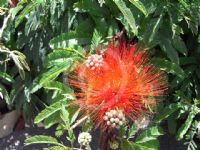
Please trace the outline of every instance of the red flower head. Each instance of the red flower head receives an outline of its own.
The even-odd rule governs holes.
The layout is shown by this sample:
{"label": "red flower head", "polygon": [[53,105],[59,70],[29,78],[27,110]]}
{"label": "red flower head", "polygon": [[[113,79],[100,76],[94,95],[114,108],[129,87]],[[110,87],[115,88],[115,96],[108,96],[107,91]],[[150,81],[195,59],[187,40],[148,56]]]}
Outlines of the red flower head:
{"label": "red flower head", "polygon": [[162,73],[149,64],[148,56],[145,52],[140,50],[134,45],[128,44],[124,42],[115,42],[109,44],[103,53],[99,53],[88,56],[86,62],[80,63],[73,73],[70,76],[69,82],[71,86],[75,87],[77,89],[76,92],[77,99],[74,103],[80,107],[87,115],[90,115],[96,126],[96,127],[100,127],[104,130],[110,128],[118,127],[126,122],[127,119],[135,120],[148,112],[149,106],[155,106],[156,103],[163,94],[163,93],[166,88],[165,84],[166,82],[164,77]]}

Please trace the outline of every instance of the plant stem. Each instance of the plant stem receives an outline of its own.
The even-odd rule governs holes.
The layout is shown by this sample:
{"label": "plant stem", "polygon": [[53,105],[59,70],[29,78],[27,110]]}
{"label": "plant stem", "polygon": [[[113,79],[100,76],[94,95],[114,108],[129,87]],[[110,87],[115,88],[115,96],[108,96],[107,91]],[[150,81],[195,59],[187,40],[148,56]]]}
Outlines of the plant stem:
{"label": "plant stem", "polygon": [[86,116],[82,118],[76,121],[76,123],[70,128],[72,129],[76,128],[76,127],[88,118],[88,116]]}

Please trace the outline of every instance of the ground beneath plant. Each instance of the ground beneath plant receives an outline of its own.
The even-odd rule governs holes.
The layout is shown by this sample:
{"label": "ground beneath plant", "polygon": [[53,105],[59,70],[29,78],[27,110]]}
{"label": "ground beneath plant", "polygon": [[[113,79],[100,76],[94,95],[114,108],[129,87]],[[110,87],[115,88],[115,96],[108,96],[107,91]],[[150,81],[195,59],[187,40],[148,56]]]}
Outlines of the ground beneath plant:
{"label": "ground beneath plant", "polygon": [[[45,147],[51,146],[47,144],[45,144],[25,146],[24,144],[24,140],[28,137],[35,135],[49,135],[53,136],[54,134],[55,128],[51,128],[47,130],[43,128],[39,128],[35,129],[31,128],[26,128],[23,130],[14,132],[8,136],[1,139],[0,140],[0,150],[41,150]],[[168,135],[164,135],[159,138],[160,140],[160,146],[159,150],[187,150],[187,148],[188,147],[184,146],[183,142],[177,142],[173,136]],[[91,145],[92,150],[96,150],[97,149],[96,146],[98,142],[99,134],[96,132],[91,134],[93,134],[93,139]],[[70,144],[66,142],[66,140],[65,136],[62,136],[60,139],[62,142],[68,145]],[[79,130],[76,130],[75,133],[77,135],[79,134]]]}

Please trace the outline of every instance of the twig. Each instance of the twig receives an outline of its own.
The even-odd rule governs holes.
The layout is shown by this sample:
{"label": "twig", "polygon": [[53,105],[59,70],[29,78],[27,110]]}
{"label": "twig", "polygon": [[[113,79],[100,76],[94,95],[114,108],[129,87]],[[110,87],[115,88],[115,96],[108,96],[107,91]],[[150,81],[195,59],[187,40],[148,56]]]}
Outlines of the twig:
{"label": "twig", "polygon": [[76,121],[76,123],[70,128],[74,129],[75,128],[89,117],[90,116],[86,116],[82,118]]}

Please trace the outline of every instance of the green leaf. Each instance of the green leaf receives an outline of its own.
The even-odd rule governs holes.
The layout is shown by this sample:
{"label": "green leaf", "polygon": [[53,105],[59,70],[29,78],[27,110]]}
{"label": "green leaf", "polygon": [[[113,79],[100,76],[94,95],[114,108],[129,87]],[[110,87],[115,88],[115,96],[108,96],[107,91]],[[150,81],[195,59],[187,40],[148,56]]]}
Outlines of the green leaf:
{"label": "green leaf", "polygon": [[128,138],[133,138],[131,137],[135,136],[136,132],[137,134],[138,128],[139,128],[137,123],[134,123],[129,130],[128,134]]}
{"label": "green leaf", "polygon": [[74,44],[78,44],[78,41],[85,40],[89,40],[90,38],[91,37],[86,34],[82,34],[75,32],[77,31],[72,31],[67,33],[62,33],[62,34],[58,36],[53,38],[50,42],[50,46],[52,49],[59,48],[64,48],[69,46],[68,44],[69,40],[74,41]]}
{"label": "green leaf", "polygon": [[125,139],[124,138],[121,142],[121,150],[134,150],[133,144],[135,144]]}
{"label": "green leaf", "polygon": [[67,105],[68,107],[68,103],[67,100],[61,100],[49,106],[39,113],[36,117],[34,121],[34,123],[38,123],[49,117],[58,111],[62,109],[62,105],[66,107]]}
{"label": "green leaf", "polygon": [[60,75],[60,73],[70,70],[71,66],[72,65],[74,60],[72,59],[74,58],[67,58],[65,61],[65,62],[60,63],[53,67],[48,70],[47,72],[43,73],[41,77],[40,82],[41,85],[45,84],[54,79],[59,75]]}
{"label": "green leaf", "polygon": [[189,5],[183,0],[178,0],[185,8],[189,8]]}
{"label": "green leaf", "polygon": [[35,1],[31,1],[33,2],[27,5],[27,6],[20,14],[16,19],[15,24],[15,28],[17,28],[21,22],[22,22],[26,15],[27,15],[34,9],[39,5],[45,1],[42,0],[37,0]]}
{"label": "green leaf", "polygon": [[49,128],[60,121],[60,112],[58,111],[52,114],[52,115],[47,118],[45,118],[44,122],[44,126],[46,130],[47,129]]}
{"label": "green leaf", "polygon": [[52,144],[57,145],[62,147],[66,147],[65,146],[58,142],[55,138],[48,136],[40,135],[36,135],[38,136],[34,136],[29,138],[25,140],[25,145],[38,144]]}
{"label": "green leaf", "polygon": [[68,109],[67,111],[64,105],[62,105],[61,112],[61,117],[64,123],[65,123],[65,127],[66,125],[69,129],[70,126],[69,115]]}
{"label": "green leaf", "polygon": [[39,79],[40,76],[37,76],[32,82],[32,83],[29,88],[31,94],[35,93],[37,91],[43,87],[41,86],[43,85],[39,84],[40,77]]}
{"label": "green leaf", "polygon": [[46,68],[50,68],[50,67],[58,65],[64,62],[68,61],[69,58],[77,58],[77,60],[79,56],[84,57],[83,55],[83,51],[72,49],[74,48],[67,48],[65,49],[56,49],[51,53],[48,55],[45,61],[45,66]]}
{"label": "green leaf", "polygon": [[179,59],[177,51],[174,49],[170,40],[170,39],[167,38],[163,36],[160,36],[160,46],[162,50],[166,53],[168,57],[173,63],[178,64],[179,64]]}
{"label": "green leaf", "polygon": [[185,77],[185,73],[183,69],[178,65],[165,59],[157,58],[156,58],[152,60],[152,62],[155,66],[161,70],[168,72],[166,73],[171,73],[175,75],[176,75],[182,79],[186,78]]}
{"label": "green leaf", "polygon": [[54,50],[53,52],[48,55],[45,61],[45,66],[48,68],[52,66],[54,66],[60,63],[62,63],[71,56],[71,51],[61,50]]}
{"label": "green leaf", "polygon": [[[153,41],[154,39],[155,41],[155,37],[158,32],[159,28],[162,23],[163,13],[157,18],[157,19],[155,23],[154,25],[153,23],[153,28],[154,29],[150,28],[150,33],[152,33],[148,36],[146,35],[147,33],[143,36],[145,36],[144,39],[145,41],[149,41],[147,43],[151,45],[151,44]],[[147,37],[148,39],[149,40],[146,39]],[[152,20],[153,22],[153,19]]]}
{"label": "green leaf", "polygon": [[161,112],[156,116],[155,120],[157,123],[160,122],[165,119],[173,113],[180,109],[181,108],[181,104],[179,103],[175,104],[171,104],[163,109],[162,112]]}
{"label": "green leaf", "polygon": [[63,124],[64,123],[59,123],[56,129],[55,135],[58,137],[60,137],[65,133],[67,129]]}
{"label": "green leaf", "polygon": [[95,29],[94,28],[93,36],[91,41],[92,45],[91,46],[92,50],[95,50],[103,41],[101,33],[97,31],[99,30]]}
{"label": "green leaf", "polygon": [[[11,9],[10,11],[11,13],[12,19],[16,18],[15,17],[19,12],[20,11],[23,9],[23,2],[21,0],[21,3],[20,1],[16,7]],[[22,4],[19,4],[20,3]]]}
{"label": "green leaf", "polygon": [[4,99],[8,105],[11,105],[12,101],[11,103],[10,98],[6,89],[3,85],[0,84],[0,99]]}
{"label": "green leaf", "polygon": [[173,40],[172,43],[173,41],[173,46],[181,53],[186,56],[188,52],[187,48],[184,42],[181,38],[180,36],[174,36]]}
{"label": "green leaf", "polygon": [[1,0],[0,3],[0,7],[3,7],[7,5],[8,1],[6,0]]}
{"label": "green leaf", "polygon": [[70,120],[70,124],[73,124],[77,118],[80,112],[80,109],[78,109],[73,115]]}
{"label": "green leaf", "polygon": [[135,143],[134,146],[135,150],[158,150],[159,145],[159,141],[157,140],[150,140],[150,141],[143,143]]}
{"label": "green leaf", "polygon": [[25,100],[28,102],[30,102],[31,98],[31,95],[29,94],[31,94],[29,89],[25,86],[24,89]]}
{"label": "green leaf", "polygon": [[140,144],[138,143],[142,144],[140,143],[145,143],[149,141],[156,140],[157,137],[161,135],[163,135],[163,131],[160,127],[154,126],[156,127],[152,127],[147,129],[140,134],[136,139],[135,143]]}
{"label": "green leaf", "polygon": [[190,127],[192,123],[194,118],[198,112],[199,111],[195,111],[195,108],[193,109],[192,110],[189,114],[187,118],[187,119],[183,125],[182,123],[182,125],[179,129],[177,133],[176,138],[179,140],[183,139],[183,137],[186,133]]}
{"label": "green leaf", "polygon": [[146,16],[148,15],[144,5],[140,0],[128,0],[136,7]]}
{"label": "green leaf", "polygon": [[194,57],[190,56],[192,57],[180,57],[180,64],[181,66],[184,65],[197,64],[198,62],[198,60]]}
{"label": "green leaf", "polygon": [[14,81],[14,80],[11,76],[4,72],[1,72],[0,70],[0,78],[1,78],[9,82],[13,83]]}
{"label": "green leaf", "polygon": [[121,11],[124,16],[124,17],[127,21],[129,24],[131,28],[133,33],[136,35],[138,34],[137,28],[136,25],[135,20],[131,11],[126,5],[124,1],[120,0],[113,0],[118,7],[120,11]]}
{"label": "green leaf", "polygon": [[51,90],[55,90],[63,92],[72,93],[73,92],[71,88],[70,90],[70,88],[66,86],[66,84],[56,81],[50,81],[48,82],[47,82],[42,86],[46,89]]}

